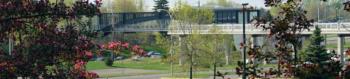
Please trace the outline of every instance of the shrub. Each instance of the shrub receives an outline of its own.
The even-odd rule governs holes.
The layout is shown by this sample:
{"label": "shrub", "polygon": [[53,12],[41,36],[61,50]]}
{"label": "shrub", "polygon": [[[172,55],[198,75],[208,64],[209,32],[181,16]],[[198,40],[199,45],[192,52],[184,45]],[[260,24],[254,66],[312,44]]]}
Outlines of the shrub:
{"label": "shrub", "polygon": [[111,57],[107,57],[105,60],[105,64],[108,66],[112,66],[114,62],[112,58]]}

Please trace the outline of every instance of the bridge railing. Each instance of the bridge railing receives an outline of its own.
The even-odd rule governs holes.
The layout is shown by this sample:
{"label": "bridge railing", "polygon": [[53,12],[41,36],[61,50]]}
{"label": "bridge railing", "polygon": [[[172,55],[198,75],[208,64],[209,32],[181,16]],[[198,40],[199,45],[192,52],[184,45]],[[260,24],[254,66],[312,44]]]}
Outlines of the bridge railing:
{"label": "bridge railing", "polygon": [[[201,25],[195,24],[189,24],[181,26],[181,25],[172,23],[173,24],[168,27],[168,26],[151,25],[155,22],[151,23],[149,23],[150,25],[138,25],[136,24],[125,27],[117,27],[117,29],[116,31],[128,32],[153,31],[168,31],[173,32],[178,31],[176,32],[181,32],[181,30],[187,31],[191,30],[195,30],[208,31],[215,28],[226,32],[242,32],[243,25],[241,24],[205,24]],[[314,23],[314,26],[317,26],[321,28],[322,32],[331,33],[343,32],[346,33],[350,32],[350,23]],[[267,32],[262,29],[264,28],[254,26],[253,24],[246,24],[246,31],[252,33],[256,32],[263,33],[263,32],[265,33]],[[314,28],[315,27],[310,27],[310,31],[306,30],[302,31],[306,33],[311,33]],[[172,22],[170,20],[166,22]]]}
{"label": "bridge railing", "polygon": [[[224,32],[232,34],[241,34],[243,30],[243,25],[241,24],[222,24],[215,26],[217,25],[211,24],[213,25],[200,25],[184,26],[178,27],[180,26],[176,26],[170,30],[168,30],[174,34],[181,34],[181,32],[188,33],[192,30],[197,30],[202,32],[210,32],[208,31],[212,28],[216,28]],[[314,26],[318,26],[322,31],[322,33],[329,34],[350,34],[350,23],[314,23]],[[249,34],[266,34],[266,31],[263,30],[263,28],[254,26],[253,24],[246,24],[246,29],[245,31]],[[315,27],[310,27],[310,30],[304,30],[300,33],[305,34],[311,34],[314,29],[315,31]],[[205,34],[207,33],[203,33]]]}

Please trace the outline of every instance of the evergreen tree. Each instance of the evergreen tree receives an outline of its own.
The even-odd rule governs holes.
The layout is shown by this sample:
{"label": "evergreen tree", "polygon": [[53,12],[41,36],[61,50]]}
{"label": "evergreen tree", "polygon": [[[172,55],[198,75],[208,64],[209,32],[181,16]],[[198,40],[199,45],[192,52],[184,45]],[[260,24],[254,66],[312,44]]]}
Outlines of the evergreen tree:
{"label": "evergreen tree", "polygon": [[310,39],[310,45],[308,45],[306,52],[305,51],[306,55],[305,60],[309,62],[317,64],[321,64],[321,63],[331,59],[330,53],[329,55],[326,51],[326,50],[325,46],[324,46],[320,44],[324,41],[324,37],[322,35],[321,37],[321,32],[320,28],[316,27],[316,28],[313,33],[313,34]]}
{"label": "evergreen tree", "polygon": [[154,0],[156,4],[156,7],[155,5],[153,10],[155,11],[160,10],[167,10],[168,12],[169,8],[168,5],[168,1],[166,0]]}
{"label": "evergreen tree", "polygon": [[341,68],[339,61],[334,61],[331,59],[332,55],[331,54],[326,52],[325,46],[324,46],[320,44],[324,41],[324,37],[322,35],[321,37],[321,32],[320,28],[316,27],[316,28],[313,33],[313,34],[310,39],[310,42],[305,51],[305,58],[302,59],[306,61],[311,63],[303,63],[303,65],[296,70],[296,76],[300,78],[301,79],[335,79],[335,78],[338,74]]}

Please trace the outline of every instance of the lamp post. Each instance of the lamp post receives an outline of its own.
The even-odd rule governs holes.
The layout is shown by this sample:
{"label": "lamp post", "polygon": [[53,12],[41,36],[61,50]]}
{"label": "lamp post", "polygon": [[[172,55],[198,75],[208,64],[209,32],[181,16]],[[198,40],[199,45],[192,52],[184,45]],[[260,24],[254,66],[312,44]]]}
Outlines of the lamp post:
{"label": "lamp post", "polygon": [[[169,52],[171,56],[172,57],[173,57],[174,51],[174,46],[173,48],[174,43],[173,40],[173,36],[170,36],[170,40],[171,44]],[[168,10],[163,9],[159,9],[156,11],[160,13],[163,12],[167,13],[167,14],[170,18],[170,22],[173,18],[171,14]],[[171,59],[171,71],[170,69],[171,73],[171,77],[173,77],[174,73],[173,74],[174,70],[173,72],[173,66],[174,62],[173,64],[173,59]],[[159,30],[165,30],[163,29],[167,30],[171,30],[169,29],[163,28]]]}
{"label": "lamp post", "polygon": [[243,12],[242,10],[243,16],[243,72],[242,79],[246,79],[246,38],[245,29],[246,18],[246,14],[245,10],[246,12],[246,7],[248,4],[249,3],[244,3],[242,4],[243,8]]}

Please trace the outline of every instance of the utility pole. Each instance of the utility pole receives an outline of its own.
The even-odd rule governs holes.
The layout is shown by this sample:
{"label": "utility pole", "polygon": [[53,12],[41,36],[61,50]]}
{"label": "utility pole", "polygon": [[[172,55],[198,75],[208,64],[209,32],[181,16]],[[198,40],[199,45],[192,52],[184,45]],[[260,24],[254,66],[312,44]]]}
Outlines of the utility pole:
{"label": "utility pole", "polygon": [[[113,12],[113,2],[111,2],[111,0],[109,1],[110,6],[112,6],[112,7],[109,8],[109,10],[111,14],[111,24],[113,25],[111,27],[112,27],[112,36],[111,36],[111,41],[114,41],[114,36],[115,36],[115,30],[114,30],[114,26],[115,24],[114,24],[114,12]],[[111,59],[112,59],[112,61],[114,61],[114,53],[113,52],[111,52]],[[112,8],[112,9],[111,8]]]}
{"label": "utility pole", "polygon": [[11,38],[11,34],[9,33],[8,45],[9,47],[8,46],[8,51],[9,55],[13,54],[11,53],[13,48],[12,49],[13,45],[12,47],[13,42],[12,44],[13,40]]}
{"label": "utility pole", "polygon": [[317,23],[319,23],[320,19],[320,6],[321,2],[322,1],[318,0],[318,6],[319,4],[318,10],[317,19]]}
{"label": "utility pole", "polygon": [[243,72],[242,79],[246,79],[246,37],[245,30],[246,16],[246,7],[248,4],[249,3],[244,3],[242,4],[243,8],[243,12],[242,10],[243,16]]}

